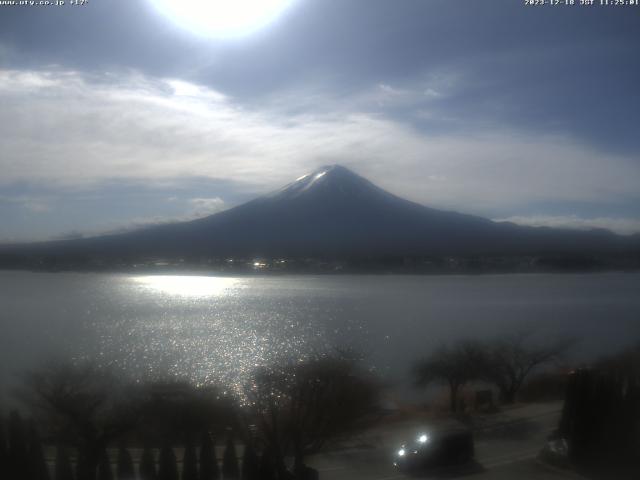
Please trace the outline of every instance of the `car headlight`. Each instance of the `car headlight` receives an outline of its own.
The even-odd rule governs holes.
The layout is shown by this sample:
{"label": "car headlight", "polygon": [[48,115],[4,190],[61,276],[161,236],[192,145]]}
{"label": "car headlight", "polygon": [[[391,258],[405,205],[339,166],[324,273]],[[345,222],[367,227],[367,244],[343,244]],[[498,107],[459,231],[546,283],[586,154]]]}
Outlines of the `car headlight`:
{"label": "car headlight", "polygon": [[402,456],[401,457],[405,455],[406,453],[405,449],[403,448],[402,448],[397,452],[398,456]]}
{"label": "car headlight", "polygon": [[418,442],[422,444],[427,443],[429,440],[429,436],[426,434],[421,434],[418,438]]}

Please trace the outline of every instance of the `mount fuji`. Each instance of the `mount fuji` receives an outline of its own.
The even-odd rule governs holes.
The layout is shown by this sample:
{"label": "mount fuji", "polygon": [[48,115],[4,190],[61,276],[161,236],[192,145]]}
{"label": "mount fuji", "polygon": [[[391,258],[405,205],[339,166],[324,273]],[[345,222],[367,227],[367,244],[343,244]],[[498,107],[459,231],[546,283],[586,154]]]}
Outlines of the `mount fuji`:
{"label": "mount fuji", "polygon": [[141,257],[217,257],[269,258],[286,257],[361,258],[444,255],[502,255],[611,253],[637,251],[640,243],[637,237],[622,237],[605,230],[578,231],[563,229],[525,227],[454,212],[433,209],[395,196],[339,164],[323,167],[298,179],[275,192],[222,212],[193,221],[154,226],[127,233],[74,240],[50,242],[20,246],[20,250],[38,254],[79,255],[106,257],[126,256]]}

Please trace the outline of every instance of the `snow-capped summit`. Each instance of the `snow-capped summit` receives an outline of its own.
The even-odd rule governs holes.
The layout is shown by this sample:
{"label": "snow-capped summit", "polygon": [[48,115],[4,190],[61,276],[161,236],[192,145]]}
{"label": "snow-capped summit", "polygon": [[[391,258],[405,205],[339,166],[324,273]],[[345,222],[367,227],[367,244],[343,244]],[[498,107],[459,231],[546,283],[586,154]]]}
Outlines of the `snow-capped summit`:
{"label": "snow-capped summit", "polygon": [[362,198],[371,195],[381,195],[389,196],[391,195],[364,178],[345,167],[335,164],[323,166],[311,172],[300,177],[273,194],[274,197],[287,198],[297,198],[303,195],[337,195],[342,198],[354,198],[358,197]]}

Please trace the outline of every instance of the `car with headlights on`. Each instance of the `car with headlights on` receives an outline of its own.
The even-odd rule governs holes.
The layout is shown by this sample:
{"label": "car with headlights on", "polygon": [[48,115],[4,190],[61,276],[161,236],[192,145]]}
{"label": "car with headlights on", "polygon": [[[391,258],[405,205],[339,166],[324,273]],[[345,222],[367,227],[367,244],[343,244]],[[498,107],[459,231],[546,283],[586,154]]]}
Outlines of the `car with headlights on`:
{"label": "car with headlights on", "polygon": [[403,472],[410,472],[442,467],[466,465],[472,463],[474,458],[474,445],[472,432],[467,428],[460,425],[449,425],[432,428],[425,428],[418,431],[412,440],[401,445],[394,454],[394,466]]}

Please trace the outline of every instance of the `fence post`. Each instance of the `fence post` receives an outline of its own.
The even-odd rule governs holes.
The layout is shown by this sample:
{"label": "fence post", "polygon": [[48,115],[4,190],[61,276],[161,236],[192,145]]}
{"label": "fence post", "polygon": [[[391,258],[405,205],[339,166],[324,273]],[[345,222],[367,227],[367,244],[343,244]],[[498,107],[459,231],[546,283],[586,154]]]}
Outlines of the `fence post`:
{"label": "fence post", "polygon": [[49,480],[49,474],[44,455],[42,444],[34,424],[32,424],[30,428],[29,440],[28,463],[30,473],[29,480]]}
{"label": "fence post", "polygon": [[118,480],[135,480],[135,473],[133,460],[129,452],[124,445],[121,445],[118,450],[117,463],[117,469],[116,469]]}
{"label": "fence post", "polygon": [[174,451],[170,446],[166,445],[161,449],[159,460],[158,480],[179,480],[179,476],[177,468],[177,463]]}
{"label": "fence post", "polygon": [[200,480],[219,480],[220,474],[215,449],[215,443],[208,432],[204,432],[201,439],[200,460]]}
{"label": "fence post", "polygon": [[113,476],[110,459],[106,447],[103,447],[101,452],[97,470],[97,480],[113,480]]}
{"label": "fence post", "polygon": [[67,449],[62,446],[58,445],[56,449],[56,453],[55,466],[54,470],[55,480],[73,480],[73,473]]}
{"label": "fence post", "polygon": [[156,465],[153,451],[146,445],[145,445],[142,453],[139,466],[140,480],[157,480],[157,476]]}
{"label": "fence post", "polygon": [[198,480],[197,458],[194,446],[190,438],[189,438],[186,443],[184,452],[183,461],[182,480]]}
{"label": "fence post", "polygon": [[242,461],[242,467],[241,476],[242,480],[260,480],[259,471],[259,460],[255,450],[249,440],[245,446],[244,455]]}
{"label": "fence post", "polygon": [[20,414],[16,411],[12,411],[10,415],[9,425],[8,472],[8,477],[14,479],[27,478],[28,474],[28,450],[24,423]]}
{"label": "fence post", "polygon": [[231,432],[228,436],[226,445],[223,457],[223,464],[222,471],[224,480],[239,480],[239,468],[233,435]]}

